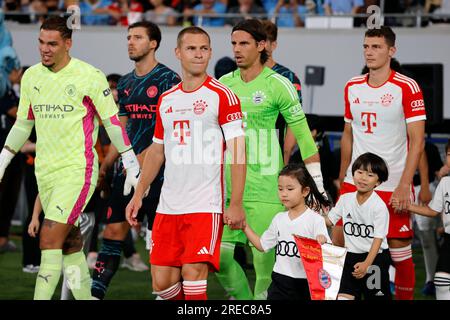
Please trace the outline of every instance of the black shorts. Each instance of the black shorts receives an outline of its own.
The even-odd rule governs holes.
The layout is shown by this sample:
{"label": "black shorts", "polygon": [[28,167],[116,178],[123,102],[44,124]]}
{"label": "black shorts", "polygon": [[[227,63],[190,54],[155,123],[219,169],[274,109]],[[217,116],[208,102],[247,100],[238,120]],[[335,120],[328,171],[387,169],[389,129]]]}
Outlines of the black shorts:
{"label": "black shorts", "polygon": [[274,272],[272,272],[272,282],[268,290],[268,295],[267,300],[311,300],[310,296],[309,287],[307,279],[294,278]]}
{"label": "black shorts", "polygon": [[[134,194],[134,188],[128,196],[123,196],[123,189],[125,181],[125,175],[115,176],[113,183],[114,184],[112,189],[105,221],[106,224],[123,222],[126,221],[125,214],[126,207]],[[141,222],[143,221],[145,215],[147,215],[148,223],[148,229],[151,230],[155,216],[161,191],[162,182],[157,177],[151,186],[149,195],[143,199],[141,208],[138,213],[137,220]]]}
{"label": "black shorts", "polygon": [[446,233],[443,234],[444,241],[439,249],[439,256],[438,261],[436,267],[436,272],[443,272],[450,273],[450,234]]}
{"label": "black shorts", "polygon": [[367,258],[368,253],[357,254],[348,252],[345,261],[340,285],[339,294],[346,294],[354,296],[356,300],[361,300],[363,296],[367,300],[390,300],[392,299],[389,280],[389,268],[391,261],[389,250],[385,249],[380,253],[378,253],[372,265],[379,267],[372,272],[368,272],[362,279],[357,279],[351,274],[354,270],[354,265],[359,262],[363,262]]}

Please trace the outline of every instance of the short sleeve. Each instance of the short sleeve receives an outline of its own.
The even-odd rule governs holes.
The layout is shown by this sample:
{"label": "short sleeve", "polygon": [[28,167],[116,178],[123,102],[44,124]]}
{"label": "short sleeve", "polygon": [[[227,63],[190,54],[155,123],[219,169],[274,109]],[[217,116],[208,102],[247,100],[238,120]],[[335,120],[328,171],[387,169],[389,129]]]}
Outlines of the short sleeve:
{"label": "short sleeve", "polygon": [[211,80],[210,86],[211,85],[219,96],[218,122],[222,129],[224,134],[225,140],[227,141],[240,136],[244,136],[244,132],[242,126],[242,117],[241,106],[239,98],[227,87],[220,83],[215,80]]}
{"label": "short sleeve", "polygon": [[444,200],[445,202],[444,195],[444,190],[443,185],[444,187],[445,181],[450,178],[445,177],[443,178],[442,178],[435,191],[433,197],[432,201],[430,202],[428,206],[433,210],[437,212],[441,212],[441,214],[444,210]]}
{"label": "short sleeve", "polygon": [[34,116],[32,108],[32,105],[29,93],[30,86],[29,83],[29,75],[26,71],[21,80],[20,92],[19,107],[18,105],[17,119],[26,120],[34,120]]}
{"label": "short sleeve", "polygon": [[344,121],[349,123],[352,122],[353,118],[353,116],[351,112],[349,97],[349,85],[347,84],[344,90],[344,103],[345,107],[344,114]]}
{"label": "short sleeve", "polygon": [[335,206],[335,207],[332,208],[328,214],[328,217],[333,224],[334,225],[341,219],[343,215],[343,211],[344,207],[343,204],[345,198],[346,198],[344,195],[340,197]]}
{"label": "short sleeve", "polygon": [[279,215],[275,216],[270,225],[268,229],[261,235],[260,239],[261,245],[265,252],[266,252],[275,247],[277,243],[277,238],[278,230],[276,221],[277,221],[278,216]]}
{"label": "short sleeve", "polygon": [[160,108],[162,101],[163,96],[160,96],[157,107],[155,128],[153,138],[153,142],[160,144],[164,144],[164,129],[160,113]]}
{"label": "short sleeve", "polygon": [[397,73],[396,73],[393,78],[394,83],[401,87],[402,91],[402,102],[406,123],[410,123],[422,120],[426,120],[426,114],[425,107],[422,90],[421,89],[415,80]]}
{"label": "short sleeve", "polygon": [[108,83],[104,74],[100,70],[95,70],[92,79],[92,88],[90,98],[97,113],[102,120],[108,119],[118,113],[118,109],[114,101],[113,96]]}
{"label": "short sleeve", "polygon": [[327,238],[327,242],[332,242],[329,236],[325,221],[322,216],[321,216],[317,214],[315,217],[314,226],[314,239],[316,239],[318,235],[323,235]]}
{"label": "short sleeve", "polygon": [[374,238],[378,238],[383,239],[387,236],[388,232],[389,224],[389,212],[387,207],[384,202],[380,199],[380,201],[373,213],[374,228],[374,232],[373,234]]}

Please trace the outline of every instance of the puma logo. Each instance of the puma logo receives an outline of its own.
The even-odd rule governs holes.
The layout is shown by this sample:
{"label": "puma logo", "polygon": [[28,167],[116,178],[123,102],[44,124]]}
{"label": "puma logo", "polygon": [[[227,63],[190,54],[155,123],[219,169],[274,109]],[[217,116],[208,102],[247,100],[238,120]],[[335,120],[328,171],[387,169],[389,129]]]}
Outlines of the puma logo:
{"label": "puma logo", "polygon": [[45,280],[46,282],[47,283],[48,283],[48,279],[51,275],[50,274],[45,276],[39,274],[38,277],[39,278],[41,278]]}
{"label": "puma logo", "polygon": [[132,89],[125,89],[124,91],[127,96],[129,96],[129,94],[131,90]]}
{"label": "puma logo", "polygon": [[60,210],[60,214],[62,215],[64,211],[63,209],[58,206],[55,207],[59,210]]}
{"label": "puma logo", "polygon": [[37,92],[38,90],[39,95],[40,93],[40,88],[39,88],[35,86],[34,86],[33,90],[34,88]]}

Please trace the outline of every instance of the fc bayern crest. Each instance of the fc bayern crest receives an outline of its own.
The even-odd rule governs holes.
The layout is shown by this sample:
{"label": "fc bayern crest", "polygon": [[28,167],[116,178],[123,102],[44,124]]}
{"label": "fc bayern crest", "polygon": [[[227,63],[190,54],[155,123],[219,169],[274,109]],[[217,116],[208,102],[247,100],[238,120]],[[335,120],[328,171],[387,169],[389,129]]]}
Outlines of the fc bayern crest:
{"label": "fc bayern crest", "polygon": [[381,97],[381,102],[382,106],[389,106],[392,102],[394,98],[391,94],[386,94]]}
{"label": "fc bayern crest", "polygon": [[149,98],[152,98],[156,96],[158,92],[158,90],[156,86],[150,86],[147,90],[147,94]]}
{"label": "fc bayern crest", "polygon": [[204,113],[204,112],[208,106],[206,102],[202,100],[198,100],[193,103],[193,110],[196,115],[200,115]]}
{"label": "fc bayern crest", "polygon": [[320,269],[318,273],[319,282],[321,286],[325,289],[328,289],[331,285],[331,277],[328,272],[323,269]]}

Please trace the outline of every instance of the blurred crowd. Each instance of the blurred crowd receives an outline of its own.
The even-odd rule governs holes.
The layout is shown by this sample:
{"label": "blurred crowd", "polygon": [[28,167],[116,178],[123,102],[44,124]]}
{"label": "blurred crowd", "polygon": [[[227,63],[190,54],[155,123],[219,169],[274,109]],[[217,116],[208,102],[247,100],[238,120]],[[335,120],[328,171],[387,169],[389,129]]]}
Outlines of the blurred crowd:
{"label": "blurred crowd", "polygon": [[[194,25],[209,27],[234,26],[239,20],[253,17],[270,19],[280,27],[304,27],[306,16],[313,15],[320,16],[362,14],[367,13],[367,7],[371,5],[380,5],[380,0],[0,0],[0,6],[5,14],[5,19],[22,23],[37,23],[49,15],[67,12],[68,7],[75,5],[80,8],[82,25],[128,25],[141,20],[146,20],[154,22],[161,26]],[[424,15],[431,14],[442,14],[433,18],[424,18],[422,22],[423,26],[433,23],[450,23],[450,0],[399,0],[397,1],[384,1],[384,13],[389,14],[396,14],[407,13],[415,15],[419,13]],[[413,26],[417,22],[412,18],[391,17],[384,21],[386,25],[397,26]],[[354,18],[354,26],[359,26],[365,23],[365,18]]]}

